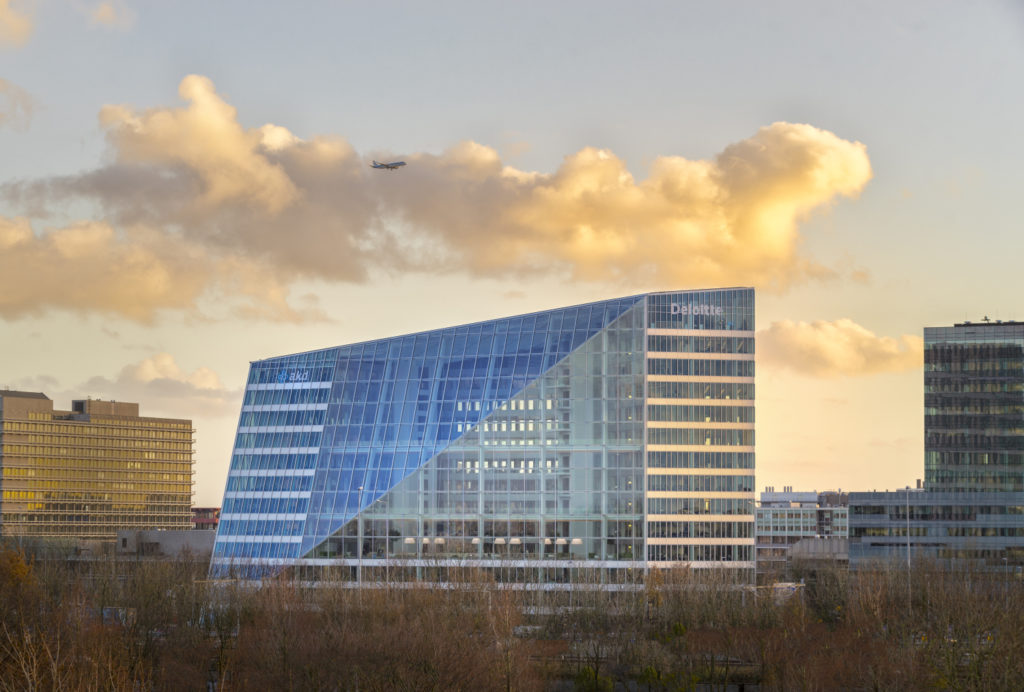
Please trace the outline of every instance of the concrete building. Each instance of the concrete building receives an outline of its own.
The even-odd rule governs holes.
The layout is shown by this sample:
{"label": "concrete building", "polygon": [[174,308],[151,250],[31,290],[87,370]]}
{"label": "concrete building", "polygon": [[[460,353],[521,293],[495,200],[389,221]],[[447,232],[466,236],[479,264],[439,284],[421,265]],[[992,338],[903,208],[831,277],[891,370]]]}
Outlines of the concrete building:
{"label": "concrete building", "polygon": [[754,564],[754,290],[718,290],[652,293],[254,362],[250,369],[210,573],[261,573],[293,564],[313,575],[319,567],[360,579],[447,579],[448,570],[472,565],[502,581],[540,584],[578,580],[619,583],[640,579],[647,568],[676,565],[728,570],[752,579]]}
{"label": "concrete building", "polygon": [[212,553],[215,535],[211,530],[198,531],[192,530],[144,530],[140,531],[122,530],[117,532],[116,555],[121,558],[132,557],[147,559],[180,559],[188,557],[204,563],[209,560]]}
{"label": "concrete building", "polygon": [[188,529],[191,525],[194,432],[190,420],[139,417],[139,404],[96,400],[74,400],[70,411],[55,410],[52,401],[42,393],[0,390],[0,533],[4,538],[97,540],[113,542],[120,529]]}
{"label": "concrete building", "polygon": [[[769,486],[760,496],[760,501],[756,511],[756,554],[758,579],[762,581],[784,579],[789,572],[795,545],[802,544],[801,554],[823,556],[833,553],[836,561],[842,562],[846,554],[846,540],[848,536],[848,518],[847,495],[841,491],[815,492],[794,492],[790,485],[779,492]],[[833,539],[843,540],[842,550],[834,550],[838,545],[826,545]],[[824,545],[810,546],[810,542],[820,542]]]}

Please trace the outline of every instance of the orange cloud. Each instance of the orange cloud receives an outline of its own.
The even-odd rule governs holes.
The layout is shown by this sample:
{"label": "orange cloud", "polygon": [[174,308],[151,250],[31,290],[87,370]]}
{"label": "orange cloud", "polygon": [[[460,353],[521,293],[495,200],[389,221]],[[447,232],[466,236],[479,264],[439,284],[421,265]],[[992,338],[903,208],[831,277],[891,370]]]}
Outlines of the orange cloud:
{"label": "orange cloud", "polygon": [[77,387],[78,396],[106,397],[124,401],[142,402],[147,411],[143,415],[158,415],[194,419],[198,416],[223,416],[238,412],[242,391],[225,389],[216,373],[209,368],[201,367],[189,373],[182,370],[172,355],[167,353],[159,353],[136,363],[125,365],[113,379],[96,375]]}
{"label": "orange cloud", "polygon": [[207,390],[215,390],[223,388],[216,373],[208,368],[200,368],[189,375],[180,369],[172,355],[167,353],[160,353],[137,364],[126,366],[122,371],[122,378],[137,382],[147,383],[163,379],[186,383],[198,389]]}
{"label": "orange cloud", "polygon": [[0,0],[0,45],[6,43],[16,45],[22,45],[27,41],[33,30],[32,18],[26,13],[13,8],[11,0]]}
{"label": "orange cloud", "polygon": [[[137,238],[134,229],[146,228],[148,242],[183,246],[167,255],[172,262],[184,252],[199,256],[198,269],[174,267],[187,278],[206,271],[206,278],[186,285],[180,297],[146,301],[134,311],[125,304],[118,311],[142,320],[177,301],[193,306],[214,284],[227,295],[247,295],[247,313],[290,317],[287,287],[300,278],[363,282],[376,272],[464,273],[485,276],[559,272],[578,280],[660,289],[729,284],[783,290],[794,283],[839,275],[840,269],[824,266],[800,252],[800,220],[840,198],[856,196],[872,176],[864,146],[806,124],[773,123],[707,161],[666,155],[655,160],[645,178],[637,180],[613,152],[588,147],[568,156],[554,173],[519,170],[504,164],[495,148],[464,141],[439,154],[411,153],[401,172],[371,170],[345,139],[332,135],[303,140],[278,124],[245,129],[232,108],[205,77],[191,74],[182,81],[178,92],[187,105],[139,110],[126,106],[105,106],[99,115],[113,153],[113,163],[84,174],[4,185],[0,192],[29,216],[45,217],[52,204],[81,197],[105,212],[97,223],[119,231],[99,239],[125,251]],[[24,310],[34,302],[24,295]]]}
{"label": "orange cloud", "polygon": [[170,353],[158,353],[135,363],[126,365],[113,377],[96,375],[71,388],[65,389],[58,379],[45,374],[21,378],[10,383],[14,388],[26,391],[42,391],[47,393],[59,407],[69,405],[60,401],[89,397],[141,403],[142,415],[189,418],[237,415],[241,402],[242,389],[225,389],[218,375],[211,368],[199,367],[191,372],[184,371]]}
{"label": "orange cloud", "polygon": [[921,367],[923,362],[923,338],[913,335],[903,335],[897,338],[879,336],[851,320],[845,318],[834,321],[797,322],[787,321],[774,322],[769,328],[757,332],[757,348],[759,363],[791,370],[802,374],[820,377],[851,376],[912,370]]}
{"label": "orange cloud", "polygon": [[381,192],[388,208],[400,212],[406,221],[432,237],[452,265],[485,275],[564,267],[577,279],[619,281],[669,287],[751,283],[764,288],[783,289],[793,282],[834,273],[799,253],[798,221],[839,196],[856,196],[872,175],[864,146],[808,125],[777,123],[726,149],[713,160],[692,161],[681,157],[658,157],[646,179],[638,181],[611,151],[587,148],[568,157],[553,175],[504,168],[495,150],[467,141],[438,156],[415,155],[403,180],[390,182]]}
{"label": "orange cloud", "polygon": [[236,121],[236,110],[217,95],[209,79],[191,74],[180,83],[179,96],[191,103],[187,108],[150,110],[139,114],[126,106],[104,106],[100,113],[100,121],[105,128],[121,163],[138,163],[171,168],[181,165],[194,172],[202,182],[202,191],[197,201],[210,206],[240,198],[253,200],[271,214],[294,202],[299,193],[286,173],[261,154],[262,140],[260,131],[245,131]]}
{"label": "orange cloud", "polygon": [[125,3],[118,0],[104,0],[93,7],[89,12],[92,23],[110,28],[125,29],[129,28],[134,24],[135,14]]}
{"label": "orange cloud", "polygon": [[263,268],[238,258],[209,257],[204,249],[173,235],[136,226],[123,233],[103,222],[85,222],[35,235],[27,218],[0,218],[0,316],[11,319],[52,309],[115,314],[132,320],[149,322],[162,310],[194,311],[202,297],[224,293],[250,300],[263,315],[274,319],[299,320],[323,315],[301,314],[287,305],[287,291],[263,273]]}

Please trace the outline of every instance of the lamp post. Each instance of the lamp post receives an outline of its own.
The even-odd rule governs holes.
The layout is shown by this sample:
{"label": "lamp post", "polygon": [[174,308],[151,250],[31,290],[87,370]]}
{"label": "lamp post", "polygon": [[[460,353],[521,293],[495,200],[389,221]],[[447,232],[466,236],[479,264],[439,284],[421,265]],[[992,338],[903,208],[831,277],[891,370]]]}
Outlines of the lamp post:
{"label": "lamp post", "polygon": [[361,589],[362,583],[362,565],[363,543],[363,525],[361,513],[362,505],[361,501],[363,490],[363,486],[358,486],[358,495],[356,519],[357,523],[357,584]]}
{"label": "lamp post", "polygon": [[906,487],[906,534],[907,568],[908,594],[908,612],[912,613],[911,567],[910,536],[910,509],[909,500],[910,488],[908,484]]}
{"label": "lamp post", "polygon": [[1008,558],[1003,556],[1002,560],[1004,564],[1004,592],[1005,608],[1008,613],[1009,610],[1008,570]]}

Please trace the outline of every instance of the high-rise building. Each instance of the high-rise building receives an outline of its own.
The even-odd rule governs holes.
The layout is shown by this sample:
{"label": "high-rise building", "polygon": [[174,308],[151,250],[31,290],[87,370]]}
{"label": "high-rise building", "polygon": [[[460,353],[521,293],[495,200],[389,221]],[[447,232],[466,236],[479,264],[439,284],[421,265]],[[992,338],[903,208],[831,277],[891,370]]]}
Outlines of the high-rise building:
{"label": "high-rise building", "polygon": [[311,575],[321,568],[360,579],[447,579],[445,570],[472,564],[504,581],[544,583],[583,579],[616,582],[633,579],[651,566],[676,565],[733,569],[748,579],[753,576],[754,398],[754,296],[752,288],[647,294],[252,362],[222,507],[211,573],[257,573],[295,564]]}
{"label": "high-rise building", "polygon": [[925,329],[925,486],[927,490],[954,492],[1024,492],[1024,322],[985,322]]}
{"label": "high-rise building", "polygon": [[924,402],[925,469],[924,490],[907,488],[893,492],[850,493],[850,564],[866,564],[878,559],[928,557],[950,566],[969,565],[976,569],[1019,570],[1024,563],[1024,322],[987,321],[924,329]]}
{"label": "high-rise building", "polygon": [[67,538],[115,541],[119,529],[187,529],[191,527],[194,431],[190,420],[139,417],[139,404],[96,400],[74,400],[71,411],[54,410],[53,401],[41,393],[0,390],[0,533],[5,537],[54,539]]}

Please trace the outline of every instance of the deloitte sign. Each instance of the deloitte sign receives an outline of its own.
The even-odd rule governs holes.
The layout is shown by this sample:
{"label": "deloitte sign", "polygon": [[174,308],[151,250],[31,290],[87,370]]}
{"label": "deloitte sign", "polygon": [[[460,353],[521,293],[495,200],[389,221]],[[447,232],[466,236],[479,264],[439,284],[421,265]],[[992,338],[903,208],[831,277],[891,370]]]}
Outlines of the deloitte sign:
{"label": "deloitte sign", "polygon": [[723,308],[719,306],[714,306],[703,304],[686,305],[678,303],[671,303],[671,315],[698,315],[721,316],[723,313]]}

